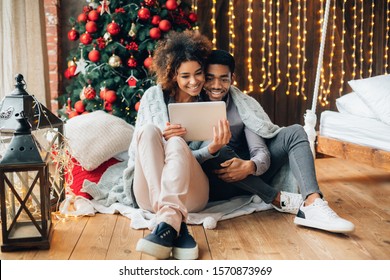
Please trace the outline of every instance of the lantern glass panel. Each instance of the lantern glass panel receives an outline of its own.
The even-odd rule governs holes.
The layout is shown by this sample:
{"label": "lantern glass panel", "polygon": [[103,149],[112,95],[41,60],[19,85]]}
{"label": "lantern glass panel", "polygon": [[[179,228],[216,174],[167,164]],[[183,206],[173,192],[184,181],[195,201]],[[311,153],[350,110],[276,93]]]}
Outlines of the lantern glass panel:
{"label": "lantern glass panel", "polygon": [[45,185],[39,185],[45,183],[40,181],[38,169],[33,171],[15,172],[5,172],[4,174],[6,179],[5,192],[7,220],[6,225],[9,233],[8,237],[10,240],[23,238],[38,237],[42,236],[43,221],[42,221],[45,215],[42,216],[41,207],[45,200],[42,196],[42,189],[45,189]]}

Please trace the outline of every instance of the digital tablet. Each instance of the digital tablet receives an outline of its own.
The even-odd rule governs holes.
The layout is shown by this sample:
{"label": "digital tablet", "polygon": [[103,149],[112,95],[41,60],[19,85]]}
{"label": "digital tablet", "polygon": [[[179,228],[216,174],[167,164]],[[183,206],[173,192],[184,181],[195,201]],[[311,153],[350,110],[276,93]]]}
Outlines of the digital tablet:
{"label": "digital tablet", "polygon": [[199,102],[177,103],[172,103],[168,104],[169,119],[171,124],[179,124],[187,130],[186,134],[183,138],[187,141],[199,141],[212,140],[213,136],[213,126],[218,127],[218,121],[226,117],[226,104],[222,101],[210,101],[208,102]]}

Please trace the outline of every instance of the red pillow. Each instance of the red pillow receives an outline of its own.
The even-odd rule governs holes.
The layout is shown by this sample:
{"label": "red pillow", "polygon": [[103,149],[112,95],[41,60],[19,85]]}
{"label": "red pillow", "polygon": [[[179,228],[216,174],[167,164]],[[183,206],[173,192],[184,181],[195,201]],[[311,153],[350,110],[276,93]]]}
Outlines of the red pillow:
{"label": "red pillow", "polygon": [[[112,158],[103,163],[95,169],[91,171],[86,171],[77,161],[73,157],[74,167],[72,171],[73,179],[72,185],[70,187],[75,195],[82,196],[89,199],[93,198],[87,193],[81,191],[82,186],[85,179],[87,179],[92,182],[98,183],[104,172],[111,166],[121,161]],[[68,179],[67,177],[66,175],[66,179]]]}

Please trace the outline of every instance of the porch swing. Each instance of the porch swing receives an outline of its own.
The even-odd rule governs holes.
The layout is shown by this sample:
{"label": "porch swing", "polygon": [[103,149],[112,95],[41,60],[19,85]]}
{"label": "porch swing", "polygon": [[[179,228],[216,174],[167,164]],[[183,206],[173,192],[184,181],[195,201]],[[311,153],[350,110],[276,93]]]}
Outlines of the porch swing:
{"label": "porch swing", "polygon": [[[315,129],[317,120],[316,111],[321,71],[323,60],[330,6],[331,0],[327,0],[325,7],[318,61],[311,109],[308,109],[304,117],[304,128],[309,138],[310,146],[314,156],[317,154],[349,160],[351,160],[370,165],[376,168],[382,168],[386,170],[390,170],[390,124],[385,123],[374,119],[369,119],[347,114],[342,117],[341,120],[333,121],[333,125],[346,119],[350,119],[354,125],[346,124],[340,124],[341,131],[345,131],[350,134],[355,134],[355,128],[364,133],[364,137],[373,137],[368,139],[363,143],[360,139],[356,142],[348,136],[345,137],[341,134],[333,135],[330,128],[326,133],[322,122],[325,122],[325,116],[332,115],[343,114],[336,112],[326,111],[321,114],[320,128],[317,133]],[[390,87],[385,98],[386,102],[390,100]],[[387,75],[386,81],[390,80],[390,75]],[[374,137],[381,137],[378,142]],[[378,146],[372,145],[379,142]],[[366,127],[361,126],[366,123]],[[390,105],[387,109],[390,110]]]}

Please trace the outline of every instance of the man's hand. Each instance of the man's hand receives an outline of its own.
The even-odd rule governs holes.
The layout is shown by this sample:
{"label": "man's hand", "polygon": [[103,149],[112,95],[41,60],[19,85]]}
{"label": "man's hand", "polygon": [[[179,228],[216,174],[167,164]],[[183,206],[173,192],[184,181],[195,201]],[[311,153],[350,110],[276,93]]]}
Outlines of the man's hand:
{"label": "man's hand", "polygon": [[218,128],[214,127],[213,128],[214,135],[213,140],[208,146],[208,149],[210,154],[214,154],[219,151],[222,147],[229,143],[231,137],[231,133],[229,124],[228,120],[224,119],[219,121]]}
{"label": "man's hand", "polygon": [[183,137],[186,133],[186,129],[180,126],[182,125],[178,124],[171,124],[168,122],[167,121],[166,126],[163,132],[163,136],[166,141],[172,137],[174,136],[178,136]]}
{"label": "man's hand", "polygon": [[226,182],[234,182],[239,181],[246,178],[249,175],[253,174],[256,170],[256,166],[254,162],[250,160],[244,160],[237,158],[233,158],[231,159],[226,161],[222,163],[221,162],[222,169],[216,170],[214,172],[219,175],[217,176],[221,179]]}

